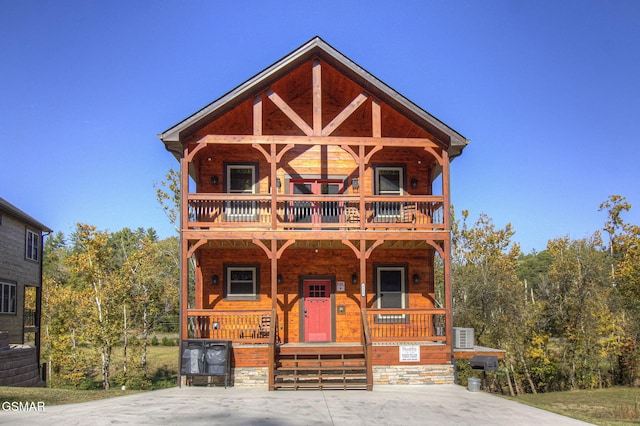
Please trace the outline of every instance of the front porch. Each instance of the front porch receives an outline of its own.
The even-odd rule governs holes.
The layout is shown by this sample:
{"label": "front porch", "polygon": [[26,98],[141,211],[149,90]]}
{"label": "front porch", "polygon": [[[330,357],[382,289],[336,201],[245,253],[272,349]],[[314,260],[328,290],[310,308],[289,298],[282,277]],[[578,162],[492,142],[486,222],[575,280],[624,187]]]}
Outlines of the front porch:
{"label": "front porch", "polygon": [[[355,341],[309,342],[292,341],[284,332],[285,327],[279,325],[284,314],[276,310],[248,311],[188,310],[188,325],[189,339],[223,340],[231,342],[232,352],[231,362],[233,382],[259,384],[264,381],[270,389],[356,389],[371,390],[374,384],[407,383],[453,383],[450,346],[446,344],[445,309],[366,309],[362,312]],[[256,380],[256,374],[267,376]]]}

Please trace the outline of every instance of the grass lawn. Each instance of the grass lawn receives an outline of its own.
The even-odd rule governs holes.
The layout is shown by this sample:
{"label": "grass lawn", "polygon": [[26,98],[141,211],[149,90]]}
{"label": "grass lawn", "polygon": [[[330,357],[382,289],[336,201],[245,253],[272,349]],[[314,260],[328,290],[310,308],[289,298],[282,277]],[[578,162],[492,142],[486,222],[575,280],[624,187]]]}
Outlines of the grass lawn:
{"label": "grass lawn", "polygon": [[640,388],[615,387],[607,389],[555,392],[534,395],[530,394],[516,397],[508,397],[508,399],[598,425],[640,425]]}
{"label": "grass lawn", "polygon": [[[108,391],[102,390],[83,390],[64,388],[34,388],[0,387],[0,403],[5,401],[38,402],[44,402],[46,406],[90,401],[143,392],[139,390],[123,390],[115,386]],[[177,385],[178,356],[179,350],[178,346],[148,346],[148,359],[149,371],[155,388],[160,388]],[[115,348],[112,363],[112,375],[121,365],[121,352]],[[101,380],[98,376],[96,380]]]}

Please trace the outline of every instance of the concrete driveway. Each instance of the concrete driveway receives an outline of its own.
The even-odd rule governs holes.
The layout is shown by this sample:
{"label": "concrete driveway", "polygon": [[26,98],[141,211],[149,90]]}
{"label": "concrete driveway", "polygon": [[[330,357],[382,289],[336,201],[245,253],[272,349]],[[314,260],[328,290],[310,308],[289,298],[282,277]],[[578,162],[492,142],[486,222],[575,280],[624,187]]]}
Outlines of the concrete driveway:
{"label": "concrete driveway", "polygon": [[574,425],[587,424],[582,422],[514,402],[482,392],[470,392],[464,387],[454,385],[386,386],[376,385],[373,392],[359,391],[284,391],[269,392],[263,389],[244,387],[220,388],[190,387],[174,388],[91,402],[47,407],[40,411],[0,410],[0,424],[27,425],[107,425],[111,424],[188,425],[350,425]]}

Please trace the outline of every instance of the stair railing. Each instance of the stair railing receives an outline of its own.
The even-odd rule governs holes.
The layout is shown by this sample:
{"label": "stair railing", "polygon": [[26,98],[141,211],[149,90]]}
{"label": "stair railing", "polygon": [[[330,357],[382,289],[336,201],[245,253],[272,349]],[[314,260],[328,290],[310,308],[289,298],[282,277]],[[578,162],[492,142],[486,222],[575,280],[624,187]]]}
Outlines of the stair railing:
{"label": "stair railing", "polygon": [[365,358],[365,362],[367,381],[366,385],[367,391],[372,391],[373,387],[373,379],[372,364],[371,360],[372,356],[372,352],[371,335],[369,327],[367,318],[366,309],[361,310],[362,321],[361,344],[362,344]]}

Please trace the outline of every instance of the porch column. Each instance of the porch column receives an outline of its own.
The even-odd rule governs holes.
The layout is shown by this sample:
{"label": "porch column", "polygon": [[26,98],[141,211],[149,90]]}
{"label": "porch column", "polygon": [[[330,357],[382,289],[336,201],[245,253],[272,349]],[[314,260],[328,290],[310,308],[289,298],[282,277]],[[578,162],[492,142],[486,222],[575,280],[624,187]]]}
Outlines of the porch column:
{"label": "porch column", "polygon": [[277,293],[278,257],[277,241],[275,238],[271,240],[271,250],[269,255],[271,262],[271,290],[272,306],[272,310],[277,309]]}
{"label": "porch column", "polygon": [[[360,250],[358,255],[360,263],[360,271],[359,275],[360,279],[360,305],[362,313],[365,313],[367,306],[366,281],[366,240],[362,239],[360,242]],[[366,289],[363,295],[362,288],[363,284]]]}
{"label": "porch column", "polygon": [[448,234],[443,243],[444,258],[443,259],[445,312],[446,342],[447,347],[452,348],[452,335],[453,331],[452,322],[452,293],[451,270],[451,239],[450,216],[451,212],[450,203],[450,180],[449,169],[450,163],[448,153],[444,148],[442,151],[442,179],[443,207],[444,211],[443,214],[444,226]]}
{"label": "porch column", "polygon": [[184,235],[188,227],[188,194],[189,190],[188,177],[188,145],[183,145],[183,154],[180,163],[181,184],[180,213],[180,228],[181,250],[180,277],[180,333],[181,339],[188,339],[188,276],[188,241]]}

